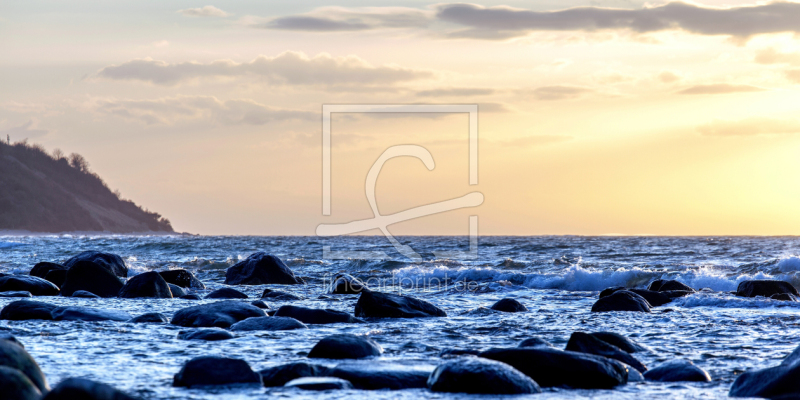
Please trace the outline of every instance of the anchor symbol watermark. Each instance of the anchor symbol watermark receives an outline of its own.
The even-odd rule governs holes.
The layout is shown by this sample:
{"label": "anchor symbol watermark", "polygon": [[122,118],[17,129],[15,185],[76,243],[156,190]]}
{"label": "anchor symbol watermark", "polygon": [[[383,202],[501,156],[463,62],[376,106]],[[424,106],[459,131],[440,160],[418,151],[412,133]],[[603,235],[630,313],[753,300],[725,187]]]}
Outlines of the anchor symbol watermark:
{"label": "anchor symbol watermark", "polygon": [[[367,175],[365,187],[366,196],[373,213],[373,218],[338,224],[319,224],[316,230],[317,236],[338,236],[379,229],[400,254],[415,262],[422,262],[422,257],[410,247],[399,242],[388,230],[389,225],[413,219],[468,207],[477,207],[484,202],[484,195],[476,190],[461,197],[424,205],[388,215],[380,215],[375,198],[375,186],[381,169],[388,160],[397,157],[410,156],[421,160],[429,171],[434,169],[435,165],[433,157],[427,149],[418,145],[396,145],[385,150],[372,166]],[[361,113],[469,113],[469,185],[478,185],[478,131],[477,127],[478,105],[323,105],[323,216],[331,215],[331,113]],[[477,259],[478,235],[478,215],[471,215],[469,219],[469,251],[433,251],[436,258],[464,259]],[[381,251],[332,251],[330,246],[323,246],[323,259],[387,259],[388,255]]]}

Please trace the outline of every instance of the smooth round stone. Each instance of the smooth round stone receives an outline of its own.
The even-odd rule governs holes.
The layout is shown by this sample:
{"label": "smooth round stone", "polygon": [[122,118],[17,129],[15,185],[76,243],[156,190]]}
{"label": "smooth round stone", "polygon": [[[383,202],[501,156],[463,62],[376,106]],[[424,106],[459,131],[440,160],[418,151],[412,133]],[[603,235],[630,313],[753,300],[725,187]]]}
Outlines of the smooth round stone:
{"label": "smooth round stone", "polygon": [[281,317],[270,316],[266,317],[259,317],[249,318],[234,324],[229,328],[233,331],[275,331],[284,330],[305,329],[309,328],[305,324],[293,318],[287,317]]}
{"label": "smooth round stone", "polygon": [[331,377],[304,377],[295,379],[285,384],[286,387],[293,387],[305,390],[329,390],[354,389],[351,383],[343,379]]}
{"label": "smooth round stone", "polygon": [[233,339],[234,337],[231,333],[222,329],[211,328],[209,329],[201,329],[189,331],[180,331],[177,338],[181,340],[196,340],[215,341]]}

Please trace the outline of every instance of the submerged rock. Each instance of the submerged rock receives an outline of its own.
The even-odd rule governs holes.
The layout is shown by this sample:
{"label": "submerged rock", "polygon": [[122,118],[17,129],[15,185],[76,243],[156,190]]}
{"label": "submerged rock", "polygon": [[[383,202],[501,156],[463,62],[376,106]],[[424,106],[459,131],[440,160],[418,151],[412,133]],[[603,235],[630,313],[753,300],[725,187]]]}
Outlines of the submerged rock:
{"label": "submerged rock", "polygon": [[101,298],[101,297],[95,294],[88,291],[82,290],[78,290],[74,292],[73,292],[71,297],[78,298]]}
{"label": "submerged rock", "polygon": [[284,330],[305,329],[309,328],[305,324],[293,318],[276,316],[272,316],[270,317],[257,317],[249,318],[231,325],[230,329],[233,331],[273,331]]}
{"label": "submerged rock", "polygon": [[20,300],[18,301],[14,301],[6,305],[0,312],[0,320],[29,320],[33,319],[46,320],[52,320],[52,311],[58,307],[47,303],[25,300]]}
{"label": "submerged rock", "polygon": [[109,271],[113,274],[118,277],[126,278],[128,275],[128,270],[127,266],[122,258],[116,254],[97,252],[99,251],[85,251],[69,259],[63,264],[68,270],[79,262],[85,261],[96,264]]}
{"label": "submerged rock", "polygon": [[365,291],[361,293],[355,307],[355,313],[356,317],[372,318],[408,318],[431,317],[445,317],[448,315],[442,310],[428,302],[408,296],[402,295]]}
{"label": "submerged rock", "polygon": [[564,350],[597,355],[617,360],[630,366],[643,373],[647,370],[646,366],[637,359],[628,353],[613,345],[601,340],[590,334],[583,332],[574,332],[571,336]]}
{"label": "submerged rock", "polygon": [[30,293],[31,292],[26,291],[11,291],[7,292],[0,292],[0,298],[16,298],[14,297],[29,298],[34,296]]}
{"label": "submerged rock", "polygon": [[60,264],[49,262],[39,262],[30,270],[29,275],[45,279],[48,273],[55,270],[62,270],[66,271],[68,268]]}
{"label": "submerged rock", "polygon": [[604,297],[601,297],[593,306],[591,310],[593,312],[628,311],[635,312],[651,312],[650,305],[642,296],[626,290],[621,290]]}
{"label": "submerged rock", "polygon": [[751,397],[791,399],[800,397],[800,385],[797,384],[800,379],[800,347],[797,347],[779,366],[758,370],[753,370],[742,373],[734,382],[729,393],[729,397]]}
{"label": "submerged rock", "polygon": [[524,312],[528,311],[527,307],[526,307],[518,301],[514,299],[510,298],[505,298],[498,301],[493,305],[491,307],[492,310],[504,312]]}
{"label": "submerged rock", "polygon": [[161,271],[159,273],[166,282],[184,288],[205,289],[205,285],[190,272],[184,269],[173,269],[175,270]]}
{"label": "submerged rock", "polygon": [[215,341],[233,339],[234,337],[231,333],[225,330],[217,328],[208,328],[206,329],[200,329],[188,331],[180,331],[176,337],[180,340],[194,340]]}
{"label": "submerged rock", "polygon": [[262,377],[263,385],[266,387],[284,386],[287,382],[298,378],[328,376],[331,369],[325,366],[312,364],[305,362],[295,362],[264,369],[259,372]]}
{"label": "submerged rock", "polygon": [[12,400],[39,400],[41,397],[41,391],[24,373],[14,368],[0,365],[0,398]]}
{"label": "submerged rock", "polygon": [[341,311],[326,309],[315,309],[297,306],[281,306],[274,315],[277,317],[290,317],[306,324],[321,324],[344,323],[355,323],[362,322],[348,313]]}
{"label": "submerged rock", "polygon": [[142,315],[135,317],[128,321],[132,323],[169,323],[169,318],[165,315],[161,313],[147,313]]}
{"label": "submerged rock", "polygon": [[540,338],[535,337],[533,338],[525,339],[517,346],[521,348],[528,347],[534,347],[553,348],[553,345],[549,342]]}
{"label": "submerged rock", "polygon": [[627,368],[618,361],[590,354],[541,348],[512,348],[510,349],[493,349],[480,353],[480,357],[486,358],[506,363],[530,377],[542,387],[568,386],[573,388],[592,389],[610,389],[627,382]]}
{"label": "submerged rock", "polygon": [[293,387],[305,390],[329,390],[352,389],[353,385],[349,382],[343,379],[332,377],[304,377],[302,378],[298,378],[288,382],[284,385],[287,387]]}
{"label": "submerged rock", "polygon": [[201,300],[201,298],[196,294],[187,294],[185,295],[179,297],[179,298],[187,300]]}
{"label": "submerged rock", "polygon": [[346,362],[338,365],[329,372],[330,376],[341,378],[351,382],[356,389],[369,390],[397,390],[427,387],[428,379],[435,367],[430,365],[405,365],[371,361]]}
{"label": "submerged rock", "polygon": [[27,377],[35,386],[39,391],[43,393],[50,390],[45,377],[37,363],[24,348],[24,347],[10,340],[0,340],[0,366],[8,367],[19,371]]}
{"label": "submerged rock", "polygon": [[651,307],[657,307],[671,302],[676,298],[692,294],[694,292],[684,291],[656,291],[636,289],[630,289],[619,287],[606,289],[601,292],[599,297],[602,298],[612,294],[618,291],[628,291],[636,294],[644,298],[649,303]]}
{"label": "submerged rock", "polygon": [[711,379],[708,373],[695,365],[690,360],[672,360],[660,364],[654,368],[644,373],[644,378],[650,381],[673,382],[683,381],[706,382],[710,382]]}
{"label": "submerged rock", "polygon": [[173,298],[172,294],[168,284],[161,276],[160,274],[154,271],[149,271],[135,276],[129,279],[121,289],[118,295],[121,298]]}
{"label": "submerged rock", "polygon": [[365,336],[358,336],[351,334],[335,334],[326,337],[319,341],[311,350],[308,355],[308,358],[343,359],[356,359],[374,356],[379,356],[383,351],[380,345],[373,340]]}
{"label": "submerged rock", "polygon": [[467,357],[447,362],[438,366],[431,375],[427,383],[431,391],[436,392],[466,393],[473,394],[527,394],[540,393],[541,389],[537,383],[525,374],[504,363],[487,359],[474,357]]}
{"label": "submerged rock", "polygon": [[126,394],[109,385],[81,378],[68,378],[61,382],[50,392],[41,399],[44,400],[139,400],[139,399]]}
{"label": "submerged rock", "polygon": [[696,292],[693,288],[676,280],[655,280],[648,286],[648,290],[653,291],[681,291]]}
{"label": "submerged rock", "polygon": [[755,297],[757,296],[770,297],[776,294],[781,294],[786,293],[795,296],[799,296],[797,289],[788,282],[775,280],[749,280],[740,283],[737,288],[736,295],[742,297]]}
{"label": "submerged rock", "polygon": [[628,338],[624,336],[617,333],[609,332],[595,332],[590,334],[590,335],[607,343],[617,347],[622,350],[628,353],[634,353],[647,350],[643,347],[635,343]]}
{"label": "submerged rock", "polygon": [[127,321],[133,318],[131,315],[124,311],[101,309],[85,307],[68,306],[66,307],[58,307],[51,312],[53,320],[60,321]]}
{"label": "submerged rock", "polygon": [[263,252],[259,252],[253,254],[246,259],[229,268],[226,273],[226,279],[224,283],[230,285],[251,285],[274,284],[302,284],[302,280],[295,276],[293,272],[278,258]]}
{"label": "submerged rock", "polygon": [[356,294],[360,293],[365,289],[367,289],[365,284],[360,280],[348,274],[337,274],[334,278],[330,285],[328,286],[327,293],[332,294]]}
{"label": "submerged rock", "polygon": [[264,311],[256,307],[249,304],[236,301],[222,301],[214,303],[205,304],[184,308],[177,311],[170,322],[174,325],[189,327],[217,327],[226,328],[239,321],[253,317],[262,317],[266,315]]}
{"label": "submerged rock", "polygon": [[12,292],[25,291],[29,292],[34,296],[56,296],[60,293],[60,289],[53,283],[41,278],[35,276],[19,275],[7,275],[0,277],[0,292]]}
{"label": "submerged rock", "polygon": [[265,298],[277,301],[287,301],[302,300],[302,298],[293,294],[286,292],[282,291],[278,291],[270,289],[265,289],[262,294],[261,298],[265,300]]}
{"label": "submerged rock", "polygon": [[472,349],[454,348],[452,349],[445,349],[440,352],[438,356],[442,358],[455,357],[466,355],[478,355],[482,350]]}
{"label": "submerged rock", "polygon": [[173,386],[180,387],[186,387],[216,385],[247,384],[262,384],[261,376],[250,368],[246,361],[238,359],[214,356],[203,356],[190,359],[173,378]]}
{"label": "submerged rock", "polygon": [[62,286],[61,291],[63,296],[71,296],[75,291],[84,290],[105,298],[117,296],[124,285],[110,270],[100,265],[90,261],[77,261],[67,271],[66,278]]}
{"label": "submerged rock", "polygon": [[230,288],[221,288],[213,291],[204,297],[207,299],[245,299],[249,297],[247,295],[237,290]]}

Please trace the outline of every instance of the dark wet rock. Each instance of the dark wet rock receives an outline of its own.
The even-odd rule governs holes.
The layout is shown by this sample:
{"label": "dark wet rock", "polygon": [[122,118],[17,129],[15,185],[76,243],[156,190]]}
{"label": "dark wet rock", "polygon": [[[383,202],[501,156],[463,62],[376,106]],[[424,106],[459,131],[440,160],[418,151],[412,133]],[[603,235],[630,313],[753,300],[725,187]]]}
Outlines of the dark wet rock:
{"label": "dark wet rock", "polygon": [[264,311],[256,307],[249,304],[236,301],[222,301],[218,302],[193,306],[181,309],[175,312],[170,324],[187,327],[217,327],[226,328],[235,323],[251,317],[262,317],[266,315]]}
{"label": "dark wet rock", "polygon": [[46,320],[52,320],[52,311],[58,307],[51,304],[34,301],[24,300],[17,301],[14,301],[6,305],[0,312],[0,320],[29,320],[33,319]]}
{"label": "dark wet rock", "polygon": [[189,300],[201,300],[201,298],[196,294],[187,294],[182,296],[181,296],[178,298]]}
{"label": "dark wet rock", "polygon": [[252,384],[257,384],[262,385],[261,376],[252,370],[245,360],[213,356],[201,356],[188,361],[174,377],[173,386],[186,387],[213,385]]}
{"label": "dark wet rock", "polygon": [[645,348],[626,337],[620,334],[611,332],[595,332],[590,334],[592,336],[616,347],[628,353],[635,353],[647,350]]}
{"label": "dark wet rock", "polygon": [[28,291],[35,296],[56,296],[60,293],[60,289],[53,283],[39,277],[26,275],[6,275],[1,277],[0,278],[0,292]]}
{"label": "dark wet rock", "polygon": [[45,377],[37,363],[23,347],[14,342],[7,340],[0,340],[0,366],[3,366],[18,370],[28,378],[36,387],[40,392],[46,392],[49,388]]}
{"label": "dark wet rock", "polygon": [[527,307],[526,307],[518,301],[514,299],[509,298],[505,298],[498,301],[493,305],[491,307],[492,310],[504,312],[524,312],[528,311]]}
{"label": "dark wet rock", "polygon": [[777,366],[769,368],[744,372],[735,380],[729,392],[729,397],[756,397],[776,399],[795,399],[800,398],[800,385],[797,384],[800,380],[800,347],[798,347]]}
{"label": "dark wet rock", "polygon": [[681,291],[696,292],[693,288],[676,280],[655,280],[648,286],[648,290],[653,291]]}
{"label": "dark wet rock", "polygon": [[68,378],[61,382],[50,392],[41,399],[44,400],[139,400],[139,398],[130,396],[109,385],[81,378]]}
{"label": "dark wet rock", "polygon": [[142,315],[135,317],[128,321],[132,323],[169,323],[169,318],[165,315],[161,313],[147,313]]}
{"label": "dark wet rock", "polygon": [[776,293],[769,297],[769,298],[773,300],[784,301],[797,301],[797,297],[796,296],[795,298],[793,294],[785,293]]}
{"label": "dark wet rock", "polygon": [[96,251],[85,251],[67,260],[63,265],[68,269],[71,268],[79,262],[86,261],[97,264],[118,277],[126,278],[128,275],[128,270],[127,266],[122,258],[116,254],[104,253]]}
{"label": "dark wet rock", "polygon": [[234,337],[231,333],[225,330],[217,328],[208,328],[206,329],[201,329],[186,331],[179,331],[177,338],[180,340],[194,340],[215,341],[233,339]]}
{"label": "dark wet rock", "polygon": [[649,303],[651,307],[657,307],[671,302],[676,298],[692,294],[694,292],[684,291],[656,291],[636,289],[628,289],[620,287],[615,288],[609,288],[602,291],[599,297],[602,298],[612,294],[618,291],[628,291],[636,294],[644,298]]}
{"label": "dark wet rock", "polygon": [[233,331],[273,331],[284,330],[305,329],[309,328],[305,324],[293,318],[276,316],[272,317],[267,316],[263,317],[259,317],[249,318],[231,325],[230,329]]}
{"label": "dark wet rock", "polygon": [[4,399],[15,400],[39,400],[41,396],[41,391],[26,375],[17,369],[4,366],[0,366],[0,397]]}
{"label": "dark wet rock", "polygon": [[62,287],[66,279],[67,274],[67,270],[54,270],[47,273],[44,279],[52,283],[60,288]]}
{"label": "dark wet rock", "polygon": [[249,303],[252,305],[262,309],[271,309],[271,308],[268,304],[261,300],[256,300]]}
{"label": "dark wet rock", "polygon": [[60,321],[127,321],[133,318],[131,315],[123,311],[73,306],[69,306],[65,307],[58,307],[51,312],[53,320]]}
{"label": "dark wet rock", "polygon": [[268,299],[278,301],[287,301],[302,300],[302,298],[288,292],[272,290],[273,289],[265,289],[261,297],[263,299]]}
{"label": "dark wet rock", "polygon": [[536,337],[532,337],[534,338],[529,338],[522,341],[522,342],[517,346],[521,348],[528,347],[536,347],[553,348],[553,345],[549,342],[543,339]]}
{"label": "dark wet rock", "polygon": [[129,279],[119,292],[118,296],[121,298],[173,298],[172,294],[168,284],[161,276],[160,274],[154,271],[149,271],[135,276]]}
{"label": "dark wet rock", "polygon": [[539,385],[525,374],[504,363],[483,358],[473,357],[466,357],[460,359],[447,362],[438,366],[431,375],[427,383],[432,392],[442,392],[478,394],[532,394],[541,392]]}
{"label": "dark wet rock", "polygon": [[49,262],[39,262],[33,267],[29,273],[29,275],[45,279],[46,275],[50,272],[56,270],[62,270],[66,271],[68,268],[60,264]]}
{"label": "dark wet rock", "polygon": [[294,379],[306,377],[315,377],[328,376],[331,369],[325,366],[312,364],[305,362],[295,362],[264,369],[259,372],[262,377],[264,387],[271,387],[282,386]]}
{"label": "dark wet rock", "polygon": [[259,252],[253,254],[246,259],[229,268],[226,273],[226,277],[225,284],[234,285],[251,285],[274,284],[302,284],[302,280],[295,276],[293,272],[278,258],[263,252]]}
{"label": "dark wet rock", "polygon": [[168,282],[168,286],[170,290],[171,294],[173,298],[178,298],[186,295],[186,293],[183,289],[183,288],[177,285]]}
{"label": "dark wet rock", "polygon": [[431,365],[405,365],[370,361],[368,362],[346,362],[338,365],[330,371],[330,376],[341,378],[351,382],[356,389],[369,390],[396,390],[427,387],[427,381],[435,367]]}
{"label": "dark wet rock", "polygon": [[751,280],[741,282],[738,286],[736,293],[737,296],[746,297],[755,297],[757,296],[770,297],[776,294],[780,294],[787,293],[795,296],[799,296],[797,289],[788,282],[775,280]]}
{"label": "dark wet rock", "polygon": [[402,295],[364,291],[360,296],[355,307],[355,316],[369,318],[408,318],[431,317],[445,317],[448,315],[442,310],[428,302],[408,296]]}
{"label": "dark wet rock", "polygon": [[183,288],[205,289],[205,285],[190,272],[184,269],[176,269],[172,270],[158,272],[166,282],[176,285]]}
{"label": "dark wet rock", "polygon": [[592,307],[591,312],[598,312],[623,311],[642,312],[651,313],[650,304],[642,296],[626,290],[620,290],[599,299]]}
{"label": "dark wet rock", "polygon": [[319,341],[311,350],[308,355],[309,358],[342,359],[356,359],[374,356],[379,356],[383,351],[380,345],[369,337],[350,334],[335,334],[326,337]]}
{"label": "dark wet rock", "polygon": [[445,358],[452,357],[456,357],[464,355],[478,355],[482,350],[470,349],[465,349],[455,348],[453,349],[445,349],[439,352],[439,357]]}
{"label": "dark wet rock", "polygon": [[204,297],[207,299],[245,299],[249,297],[247,295],[237,290],[230,288],[222,288],[211,292]]}
{"label": "dark wet rock", "polygon": [[627,377],[628,383],[635,382],[641,382],[645,381],[645,379],[643,375],[637,370],[631,366],[626,364],[622,363],[625,367],[627,370]]}
{"label": "dark wet rock", "polygon": [[295,379],[285,384],[286,387],[293,387],[305,390],[329,390],[352,389],[353,385],[349,382],[343,379],[332,377],[304,377]]}
{"label": "dark wet rock", "polygon": [[73,293],[71,297],[80,298],[101,298],[101,297],[95,294],[88,291],[82,290],[78,290],[74,292]]}
{"label": "dark wet rock", "polygon": [[21,343],[16,337],[9,333],[5,332],[0,332],[0,340],[2,340],[9,341],[18,345],[24,348],[24,344]]}
{"label": "dark wet rock", "polygon": [[601,340],[590,334],[583,332],[574,332],[571,336],[566,346],[565,350],[596,355],[617,360],[630,366],[643,373],[647,370],[646,366],[630,354],[613,345]]}
{"label": "dark wet rock", "polygon": [[327,290],[327,293],[332,294],[357,294],[362,292],[362,290],[367,289],[366,285],[360,280],[348,274],[338,274],[333,279]]}
{"label": "dark wet rock", "polygon": [[281,306],[274,315],[280,317],[290,317],[306,324],[320,324],[343,323],[354,323],[363,322],[348,313],[341,311],[326,309],[315,309],[297,306],[286,305],[288,306]]}
{"label": "dark wet rock", "polygon": [[63,296],[71,296],[76,290],[85,290],[105,298],[117,296],[124,285],[110,270],[96,263],[89,261],[76,261],[67,272],[66,277],[61,289]]}
{"label": "dark wet rock", "polygon": [[17,297],[28,298],[33,297],[33,296],[30,292],[26,291],[11,291],[7,292],[0,292],[0,298],[13,298]]}
{"label": "dark wet rock", "polygon": [[627,368],[618,361],[590,354],[541,348],[513,348],[509,349],[493,349],[480,353],[479,356],[508,364],[530,377],[542,387],[568,386],[573,388],[592,389],[608,389],[627,383]]}
{"label": "dark wet rock", "polygon": [[704,382],[710,382],[711,379],[708,373],[688,360],[672,360],[660,364],[643,374],[644,378],[650,381],[673,382],[683,381]]}

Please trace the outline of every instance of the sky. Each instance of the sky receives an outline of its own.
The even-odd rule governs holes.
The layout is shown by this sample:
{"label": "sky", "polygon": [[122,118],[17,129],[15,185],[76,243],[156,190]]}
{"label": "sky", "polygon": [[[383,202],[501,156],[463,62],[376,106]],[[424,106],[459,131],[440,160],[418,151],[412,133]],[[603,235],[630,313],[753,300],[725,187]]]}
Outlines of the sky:
{"label": "sky", "polygon": [[[429,171],[420,159],[405,157],[391,159],[382,167],[374,193],[383,216],[480,191],[484,204],[391,225],[391,233],[467,235],[469,215],[478,215],[481,235],[798,235],[800,226],[800,3],[775,1],[642,2],[629,0],[489,1],[474,3],[355,1],[324,2],[314,1],[8,1],[0,4],[0,135],[82,154],[112,189],[171,220],[176,231],[204,234],[251,235],[313,235],[320,223],[341,223],[374,217],[364,190],[368,171],[387,148],[408,143],[426,148],[436,163]],[[331,119],[331,215],[323,216],[322,106],[329,104],[478,104],[478,185],[469,185],[469,114],[392,114],[334,113]]]}

